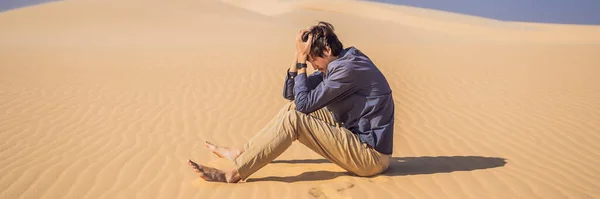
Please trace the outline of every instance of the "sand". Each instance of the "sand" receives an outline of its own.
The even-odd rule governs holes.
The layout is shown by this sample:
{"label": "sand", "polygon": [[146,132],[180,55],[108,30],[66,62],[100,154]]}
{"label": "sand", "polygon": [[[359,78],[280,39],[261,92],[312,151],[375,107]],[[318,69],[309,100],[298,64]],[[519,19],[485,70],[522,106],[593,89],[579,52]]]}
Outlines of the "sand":
{"label": "sand", "polygon": [[[167,1],[67,0],[0,12],[0,198],[344,198],[600,198],[600,102],[600,26],[590,26],[508,22],[424,9],[367,2],[267,1],[256,3],[249,1],[201,1],[185,0]],[[202,144],[205,140],[228,146],[240,146],[265,125],[286,101],[281,97],[284,75],[293,58],[295,32],[313,24],[318,20],[331,21],[345,46],[355,46],[372,58],[391,84],[396,104],[396,119],[393,162],[388,172],[372,178],[353,177],[298,143],[242,184],[204,183],[186,164],[187,159],[226,169],[230,164],[207,151]]]}

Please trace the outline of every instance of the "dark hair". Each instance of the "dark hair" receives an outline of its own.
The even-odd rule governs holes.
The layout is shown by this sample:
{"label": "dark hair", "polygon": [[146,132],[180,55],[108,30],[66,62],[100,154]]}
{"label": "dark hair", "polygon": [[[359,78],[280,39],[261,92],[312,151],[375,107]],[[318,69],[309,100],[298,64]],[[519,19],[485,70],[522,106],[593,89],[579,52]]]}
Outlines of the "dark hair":
{"label": "dark hair", "polygon": [[302,37],[302,41],[305,42],[308,40],[309,33],[313,35],[313,39],[309,55],[313,57],[324,57],[325,55],[323,52],[329,47],[333,56],[338,56],[341,52],[343,48],[343,44],[339,41],[337,36],[334,32],[334,28],[332,24],[322,21],[321,21],[316,25],[311,27],[308,32],[305,33]]}

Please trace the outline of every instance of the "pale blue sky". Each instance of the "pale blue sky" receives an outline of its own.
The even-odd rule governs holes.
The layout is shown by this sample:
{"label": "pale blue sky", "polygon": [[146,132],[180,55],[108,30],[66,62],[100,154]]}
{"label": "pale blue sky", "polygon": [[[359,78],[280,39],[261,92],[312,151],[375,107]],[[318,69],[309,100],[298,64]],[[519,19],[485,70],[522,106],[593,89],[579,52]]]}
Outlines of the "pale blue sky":
{"label": "pale blue sky", "polygon": [[17,8],[34,5],[42,3],[54,1],[59,1],[57,0],[0,0],[0,12]]}
{"label": "pale blue sky", "polygon": [[589,24],[600,25],[600,0],[368,0],[373,1],[425,8],[452,12],[489,18],[508,21],[540,22],[545,23],[580,24]]}
{"label": "pale blue sky", "polygon": [[[491,18],[500,20],[534,22],[553,23],[576,24],[591,24],[600,25],[600,0],[368,0],[374,1],[439,10]],[[13,9],[58,0],[0,0],[0,12]]]}

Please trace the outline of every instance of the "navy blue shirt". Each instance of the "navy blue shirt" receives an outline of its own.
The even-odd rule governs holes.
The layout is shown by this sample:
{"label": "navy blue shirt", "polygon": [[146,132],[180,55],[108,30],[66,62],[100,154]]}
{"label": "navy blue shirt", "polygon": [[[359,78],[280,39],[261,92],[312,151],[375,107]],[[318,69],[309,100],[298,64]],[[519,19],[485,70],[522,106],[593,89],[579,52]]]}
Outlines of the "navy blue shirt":
{"label": "navy blue shirt", "polygon": [[330,62],[324,75],[320,70],[309,75],[303,74],[297,75],[288,71],[285,82],[283,95],[285,99],[295,100],[296,110],[307,114],[326,107],[331,111],[336,122],[341,123],[345,128],[358,135],[359,139],[381,153],[386,154],[392,154],[393,148],[394,106],[391,89],[385,77],[367,56],[353,46],[343,50],[335,61]]}

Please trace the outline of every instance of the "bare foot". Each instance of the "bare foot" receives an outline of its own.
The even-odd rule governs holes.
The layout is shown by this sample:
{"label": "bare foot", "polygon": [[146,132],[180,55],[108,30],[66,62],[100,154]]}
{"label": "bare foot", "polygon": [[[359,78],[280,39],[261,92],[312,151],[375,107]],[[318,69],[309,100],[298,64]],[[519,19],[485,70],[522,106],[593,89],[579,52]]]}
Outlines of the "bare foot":
{"label": "bare foot", "polygon": [[194,169],[194,171],[198,173],[200,177],[207,181],[219,182],[232,183],[238,182],[241,179],[235,170],[228,172],[205,166],[198,164],[191,160],[188,160],[188,164]]}
{"label": "bare foot", "polygon": [[242,150],[225,147],[221,147],[214,144],[210,142],[206,141],[205,142],[205,146],[215,154],[219,157],[231,160],[231,161],[235,161],[236,158],[243,152]]}

